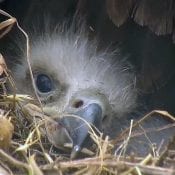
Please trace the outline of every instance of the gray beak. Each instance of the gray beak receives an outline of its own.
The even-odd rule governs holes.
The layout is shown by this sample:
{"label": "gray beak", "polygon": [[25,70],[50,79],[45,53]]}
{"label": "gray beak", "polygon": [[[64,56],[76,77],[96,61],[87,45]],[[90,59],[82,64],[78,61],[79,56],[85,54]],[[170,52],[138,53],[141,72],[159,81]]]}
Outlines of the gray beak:
{"label": "gray beak", "polygon": [[[71,138],[73,143],[73,147],[71,153],[71,159],[73,159],[76,157],[83,147],[87,147],[86,146],[90,141],[90,137],[89,133],[90,129],[87,123],[87,122],[92,126],[94,126],[98,129],[100,129],[102,118],[102,109],[99,104],[93,103],[80,109],[80,110],[73,115],[77,116],[78,117],[69,116],[69,115],[62,118],[61,122],[64,126],[68,132]],[[95,127],[91,127],[93,128]]]}

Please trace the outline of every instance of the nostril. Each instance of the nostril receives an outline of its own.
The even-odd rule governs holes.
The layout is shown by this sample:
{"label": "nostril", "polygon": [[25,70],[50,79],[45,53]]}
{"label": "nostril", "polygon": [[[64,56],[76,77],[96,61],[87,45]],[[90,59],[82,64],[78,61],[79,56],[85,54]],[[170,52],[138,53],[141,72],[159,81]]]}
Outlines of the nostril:
{"label": "nostril", "polygon": [[81,108],[79,107],[83,106],[84,102],[81,100],[77,100],[73,103],[73,107],[76,108]]}

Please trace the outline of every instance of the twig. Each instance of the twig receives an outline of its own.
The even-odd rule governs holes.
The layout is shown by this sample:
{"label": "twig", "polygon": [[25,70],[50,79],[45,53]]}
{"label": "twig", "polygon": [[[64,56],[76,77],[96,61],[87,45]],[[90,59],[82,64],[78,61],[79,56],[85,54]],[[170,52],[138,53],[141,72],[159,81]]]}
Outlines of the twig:
{"label": "twig", "polygon": [[17,168],[22,168],[28,171],[29,172],[31,172],[31,167],[29,165],[18,160],[17,160],[6,153],[1,149],[0,150],[0,156],[5,159],[14,166],[19,167]]}
{"label": "twig", "polygon": [[[0,9],[0,13],[7,17],[9,17],[14,24],[16,21],[16,24],[18,28],[22,33],[25,37],[26,39],[26,57],[28,65],[30,75],[32,83],[32,87],[33,85],[35,95],[40,105],[40,106],[42,110],[42,104],[38,95],[37,92],[34,79],[32,70],[30,62],[30,51],[29,38],[27,34],[22,28],[19,24],[17,20],[15,20],[17,19],[11,16],[11,15],[4,11]],[[8,22],[6,25],[9,24]],[[5,25],[4,23],[3,27]]]}

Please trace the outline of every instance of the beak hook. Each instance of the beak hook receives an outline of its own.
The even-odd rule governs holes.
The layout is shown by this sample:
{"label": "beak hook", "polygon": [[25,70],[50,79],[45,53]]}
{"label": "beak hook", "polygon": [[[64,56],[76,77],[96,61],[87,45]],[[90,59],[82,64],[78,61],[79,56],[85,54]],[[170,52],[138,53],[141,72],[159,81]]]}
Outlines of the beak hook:
{"label": "beak hook", "polygon": [[95,103],[92,103],[75,113],[75,115],[77,115],[81,118],[75,118],[68,116],[63,117],[62,121],[65,127],[69,133],[73,143],[73,147],[71,153],[71,159],[75,159],[82,149],[83,147],[87,147],[91,142],[92,144],[92,139],[90,138],[89,131],[90,129],[86,122],[85,123],[82,119],[86,120],[90,125],[94,126],[98,129],[100,129],[101,125],[102,117],[102,109],[100,105]]}

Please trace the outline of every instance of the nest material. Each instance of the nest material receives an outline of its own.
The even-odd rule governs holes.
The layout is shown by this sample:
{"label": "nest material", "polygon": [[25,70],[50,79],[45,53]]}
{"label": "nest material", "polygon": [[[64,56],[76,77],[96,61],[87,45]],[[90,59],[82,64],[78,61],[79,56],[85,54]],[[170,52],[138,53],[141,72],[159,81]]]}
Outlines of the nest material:
{"label": "nest material", "polygon": [[[153,113],[157,112],[174,121],[174,118],[166,112],[158,111],[154,111],[142,118],[139,122],[135,123],[131,122],[131,126],[114,140],[109,140],[109,138],[102,139],[102,136],[98,137],[95,135],[91,135],[97,145],[97,148],[94,155],[88,158],[83,158],[79,160],[72,160],[69,158],[69,154],[65,154],[54,151],[45,134],[45,126],[44,128],[45,118],[42,109],[41,104],[33,98],[26,95],[20,95],[15,93],[15,84],[11,76],[2,56],[0,56],[0,88],[1,92],[0,97],[0,108],[1,112],[0,121],[0,140],[0,173],[5,175],[12,174],[35,174],[39,175],[56,174],[117,174],[125,175],[130,174],[142,174],[161,175],[168,174],[166,175],[174,174],[175,154],[174,146],[175,138],[169,143],[163,154],[156,157],[153,157],[150,153],[145,157],[138,157],[134,156],[127,157],[125,154],[125,150],[132,135],[132,128],[136,126],[141,122],[152,115]],[[7,33],[16,20],[6,13],[1,11],[2,14],[4,14],[10,18],[0,24],[0,29]],[[121,144],[122,151],[117,155],[114,155],[112,149],[118,140],[123,140],[123,144]],[[9,84],[12,88],[13,95],[8,94],[6,88],[6,84]]]}

